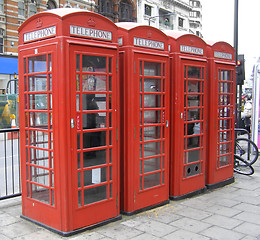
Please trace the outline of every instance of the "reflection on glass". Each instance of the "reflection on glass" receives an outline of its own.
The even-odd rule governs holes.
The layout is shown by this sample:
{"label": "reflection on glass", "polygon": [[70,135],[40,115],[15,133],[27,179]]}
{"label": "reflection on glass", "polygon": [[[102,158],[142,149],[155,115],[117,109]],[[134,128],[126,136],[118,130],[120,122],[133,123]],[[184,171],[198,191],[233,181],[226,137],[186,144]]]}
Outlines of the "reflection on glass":
{"label": "reflection on glass", "polygon": [[40,75],[30,76],[29,79],[29,91],[47,91],[47,75],[43,74],[45,75]]}
{"label": "reflection on glass", "polygon": [[107,71],[106,57],[97,56],[83,55],[82,58],[82,71],[87,72],[91,72],[106,73]]}
{"label": "reflection on glass", "polygon": [[30,145],[35,147],[49,149],[49,140],[51,141],[51,139],[49,139],[49,133],[48,132],[38,131],[29,131],[30,135],[29,138],[30,136]]}
{"label": "reflection on glass", "polygon": [[230,107],[222,107],[218,108],[218,113],[219,117],[231,117],[232,113],[232,111]]}
{"label": "reflection on glass", "polygon": [[105,164],[106,162],[106,150],[95,150],[97,151],[93,151],[83,152],[83,168],[95,166]]}
{"label": "reflection on glass", "polygon": [[[146,94],[145,96],[144,94],[144,108],[160,108],[161,106],[161,95],[150,95]],[[140,106],[141,107],[142,107],[141,103]],[[140,98],[142,97],[141,95]]]}
{"label": "reflection on glass", "polygon": [[223,143],[225,144],[220,144],[218,147],[218,149],[219,155],[223,155],[231,152],[232,148],[231,150],[231,144],[229,143]]}
{"label": "reflection on glass", "polygon": [[[199,107],[200,105],[200,98],[203,96],[197,95],[188,95],[187,98],[187,103],[188,103],[186,106],[186,101],[185,102],[185,107]],[[185,99],[186,100],[186,97]]]}
{"label": "reflection on glass", "polygon": [[201,67],[188,66],[188,78],[191,79],[201,79]]}
{"label": "reflection on glass", "polygon": [[218,141],[219,142],[221,143],[222,142],[230,141],[231,139],[231,135],[230,131],[222,131],[224,132],[219,132]]}
{"label": "reflection on glass", "polygon": [[103,186],[93,187],[95,188],[85,189],[84,192],[84,205],[87,205],[92,203],[101,201],[107,199],[107,185],[101,185]]}
{"label": "reflection on glass", "polygon": [[148,124],[161,123],[161,112],[160,110],[158,111],[144,111],[144,124]]}
{"label": "reflection on glass", "polygon": [[83,133],[83,147],[84,149],[96,147],[105,146],[106,144],[106,131],[99,131],[97,132],[89,132]]}
{"label": "reflection on glass", "polygon": [[142,128],[144,129],[144,141],[154,140],[159,139],[161,139],[161,127],[159,126],[154,126],[150,127],[146,127]]}
{"label": "reflection on glass", "polygon": [[29,118],[30,118],[29,122],[29,126],[32,127],[44,129],[47,129],[48,127],[48,113],[41,112],[37,113],[33,112],[30,112]]}
{"label": "reflection on glass", "polygon": [[187,121],[193,121],[202,119],[202,116],[201,118],[200,113],[202,110],[200,109],[187,109]]}
{"label": "reflection on glass", "polygon": [[223,120],[219,120],[219,130],[227,130],[231,128],[231,120],[229,119],[225,119]]}
{"label": "reflection on glass", "polygon": [[223,105],[221,106],[226,105],[230,105],[232,101],[231,102],[231,97],[233,96],[230,95],[220,95],[219,97],[219,101],[218,105]]}
{"label": "reflection on glass", "polygon": [[43,169],[44,168],[31,167],[31,181],[42,185],[49,186],[49,170]]}
{"label": "reflection on glass", "polygon": [[222,156],[218,158],[218,167],[222,167],[230,164],[231,160],[230,162],[230,155],[225,155],[227,156]]}
{"label": "reflection on glass", "polygon": [[106,102],[106,94],[82,94],[82,110],[105,110],[107,109]]}
{"label": "reflection on glass", "polygon": [[[161,168],[161,158],[159,157],[156,158],[146,159],[143,161],[144,165],[144,173],[152,172],[153,171],[160,170]],[[141,161],[140,162],[141,164]]]}
{"label": "reflection on glass", "polygon": [[201,84],[203,84],[199,81],[188,81],[188,93],[200,93],[202,89],[201,88]]}
{"label": "reflection on glass", "polygon": [[107,78],[106,76],[94,75],[82,75],[82,83],[83,91],[106,91],[107,89]]}
{"label": "reflection on glass", "polygon": [[[45,150],[37,149],[32,149],[31,147],[30,152],[30,163],[36,165],[44,167],[49,168],[49,152]],[[32,175],[32,172],[31,173]]]}
{"label": "reflection on glass", "polygon": [[144,92],[161,92],[161,80],[159,79],[153,79],[145,78],[144,81]]}
{"label": "reflection on glass", "polygon": [[30,94],[29,97],[30,105],[30,109],[45,110],[49,109],[48,108],[47,101],[47,94]]}
{"label": "reflection on glass", "polygon": [[144,150],[144,157],[148,157],[161,154],[161,142],[149,142],[151,143],[147,143],[143,144]]}
{"label": "reflection on glass", "polygon": [[103,167],[101,168],[97,168],[89,170],[83,172],[83,176],[84,186],[94,185],[95,184],[99,184],[107,181],[107,178],[106,173],[107,167]]}
{"label": "reflection on glass", "polygon": [[161,63],[149,62],[144,62],[144,75],[147,76],[161,76]]}
{"label": "reflection on glass", "polygon": [[150,188],[156,186],[157,186],[161,184],[161,174],[160,172],[158,173],[151,174],[144,176],[144,189]]}
{"label": "reflection on glass", "polygon": [[231,83],[225,83],[221,82],[220,84],[219,82],[219,93],[231,93]]}
{"label": "reflection on glass", "polygon": [[47,70],[47,62],[46,55],[38,55],[40,56],[30,57],[28,58],[29,68],[29,73],[31,73],[46,72]]}
{"label": "reflection on glass", "polygon": [[83,113],[83,129],[88,129],[101,128],[105,128],[106,126],[106,113],[99,112],[97,113]]}
{"label": "reflection on glass", "polygon": [[219,70],[219,80],[224,81],[230,81],[234,80],[232,78],[232,72],[229,70]]}
{"label": "reflection on glass", "polygon": [[196,150],[188,151],[186,155],[187,155],[187,163],[191,163],[193,162],[200,161],[200,150],[198,149],[194,149]]}
{"label": "reflection on glass", "polygon": [[51,54],[48,54],[48,71],[52,71],[52,67]]}

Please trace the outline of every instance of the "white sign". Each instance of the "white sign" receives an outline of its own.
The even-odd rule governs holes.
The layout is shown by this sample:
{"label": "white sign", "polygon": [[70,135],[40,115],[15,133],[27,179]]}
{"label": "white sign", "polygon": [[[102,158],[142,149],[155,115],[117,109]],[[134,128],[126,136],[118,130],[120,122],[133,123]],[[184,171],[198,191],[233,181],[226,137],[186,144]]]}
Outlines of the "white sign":
{"label": "white sign", "polygon": [[164,43],[162,42],[150,40],[139,38],[134,37],[134,45],[137,46],[152,48],[157,49],[164,50]]}
{"label": "white sign", "polygon": [[93,184],[97,184],[101,183],[101,168],[95,168],[97,169],[92,169],[92,182]]}
{"label": "white sign", "polygon": [[232,60],[232,54],[228,53],[221,52],[215,51],[214,52],[214,57],[226,59]]}
{"label": "white sign", "polygon": [[180,45],[180,51],[182,52],[194,54],[201,55],[203,55],[203,50],[202,48],[198,48],[184,45]]}
{"label": "white sign", "polygon": [[32,32],[24,33],[24,42],[26,42],[40,39],[48,37],[55,36],[56,34],[56,26],[51,26],[53,27],[50,27],[38,30]]}
{"label": "white sign", "polygon": [[112,40],[112,32],[95,29],[88,28],[77,26],[70,25],[70,34],[73,35],[85,37],[100,39],[107,40]]}

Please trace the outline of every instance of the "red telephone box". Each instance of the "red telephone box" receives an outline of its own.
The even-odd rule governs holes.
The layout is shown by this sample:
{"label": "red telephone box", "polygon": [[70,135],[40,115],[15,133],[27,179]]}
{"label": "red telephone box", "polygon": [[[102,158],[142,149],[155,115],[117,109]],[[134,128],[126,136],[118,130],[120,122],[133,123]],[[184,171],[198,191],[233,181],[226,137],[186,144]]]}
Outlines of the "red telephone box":
{"label": "red telephone box", "polygon": [[62,235],[69,235],[87,228],[120,218],[118,197],[119,189],[119,165],[118,128],[119,124],[118,115],[118,81],[117,64],[118,58],[117,27],[108,19],[100,15],[83,10],[63,8],[51,10],[37,14],[26,20],[19,29],[19,64],[20,126],[21,148],[22,194],[22,213],[24,218],[34,221]]}
{"label": "red telephone box", "polygon": [[207,85],[208,81],[207,76],[207,61],[206,52],[207,46],[205,42],[197,36],[189,34],[181,35],[172,31],[165,32],[170,37],[171,69],[171,120],[170,124],[171,128],[170,159],[170,199],[179,199],[193,195],[204,191],[205,189],[206,144],[207,120]]}
{"label": "red telephone box", "polygon": [[207,179],[206,179],[208,188],[216,188],[234,182],[233,171],[234,138],[234,125],[235,121],[234,117],[235,107],[235,72],[234,49],[228,44],[224,42],[218,42],[212,45],[209,45],[209,102],[210,109],[209,107],[208,151]]}
{"label": "red telephone box", "polygon": [[168,40],[167,36],[159,30],[149,26],[140,26],[135,23],[118,23],[119,31],[118,35],[119,39],[120,70],[121,110],[122,145],[121,152],[121,181],[123,181],[121,188],[121,209],[123,213],[130,215],[142,210],[163,204],[169,201],[168,165],[169,153],[168,147],[169,137],[168,123],[169,115],[169,76],[168,71],[169,67]]}

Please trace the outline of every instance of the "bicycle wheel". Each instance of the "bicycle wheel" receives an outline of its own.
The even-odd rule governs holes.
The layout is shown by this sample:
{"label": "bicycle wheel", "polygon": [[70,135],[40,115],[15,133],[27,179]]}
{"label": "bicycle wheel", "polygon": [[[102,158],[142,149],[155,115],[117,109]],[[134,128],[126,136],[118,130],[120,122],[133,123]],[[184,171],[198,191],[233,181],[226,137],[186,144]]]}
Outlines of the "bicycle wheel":
{"label": "bicycle wheel", "polygon": [[234,155],[234,171],[240,174],[245,175],[250,175],[254,174],[254,168],[246,161],[242,158],[236,155]]}
{"label": "bicycle wheel", "polygon": [[255,143],[249,139],[245,138],[237,138],[235,141],[235,150],[234,154],[242,158],[246,161],[251,165],[255,163],[258,158],[259,152],[258,154],[258,149]]}

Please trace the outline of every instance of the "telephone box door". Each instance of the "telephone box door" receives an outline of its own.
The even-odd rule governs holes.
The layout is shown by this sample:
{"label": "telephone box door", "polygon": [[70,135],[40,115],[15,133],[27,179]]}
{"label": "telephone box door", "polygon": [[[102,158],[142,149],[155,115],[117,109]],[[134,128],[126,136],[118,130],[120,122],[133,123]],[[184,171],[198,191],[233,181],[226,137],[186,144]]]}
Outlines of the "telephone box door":
{"label": "telephone box door", "polygon": [[216,170],[214,174],[215,178],[219,180],[234,176],[233,175],[233,159],[234,137],[234,115],[233,113],[235,108],[234,103],[234,87],[235,75],[234,67],[229,65],[221,64],[216,64],[217,98],[216,100],[218,104],[217,109],[217,117],[216,121],[217,129],[217,162],[215,168]]}
{"label": "telephone box door", "polygon": [[168,200],[169,196],[168,167],[168,145],[169,141],[168,124],[169,107],[168,90],[168,74],[166,70],[168,67],[167,57],[152,56],[141,54],[135,54],[135,77],[138,81],[136,87],[138,95],[138,105],[136,114],[137,118],[137,129],[135,130],[137,147],[137,156],[135,164],[135,174],[134,199],[135,209],[139,209]]}
{"label": "telephone box door", "polygon": [[206,141],[205,137],[206,125],[205,117],[206,113],[205,103],[206,99],[205,95],[206,93],[206,68],[207,64],[206,62],[182,60],[182,70],[180,74],[182,74],[182,79],[180,88],[178,91],[183,94],[183,100],[181,109],[183,110],[180,115],[180,127],[183,132],[179,135],[184,136],[182,141],[180,141],[178,151],[183,152],[179,156],[181,157],[180,162],[180,168],[176,174],[179,174],[180,180],[179,191],[174,194],[178,196],[183,195],[200,190],[205,188],[205,155],[206,147],[205,145]]}
{"label": "telephone box door", "polygon": [[118,200],[118,187],[119,183],[118,178],[118,137],[117,88],[117,83],[116,62],[117,54],[116,50],[80,46],[76,45],[70,48],[72,72],[71,77],[71,123],[72,149],[73,201],[73,218],[74,227],[80,227],[82,223],[93,224],[119,215]]}

